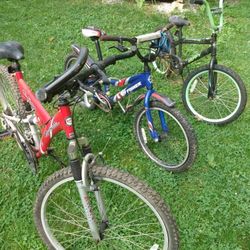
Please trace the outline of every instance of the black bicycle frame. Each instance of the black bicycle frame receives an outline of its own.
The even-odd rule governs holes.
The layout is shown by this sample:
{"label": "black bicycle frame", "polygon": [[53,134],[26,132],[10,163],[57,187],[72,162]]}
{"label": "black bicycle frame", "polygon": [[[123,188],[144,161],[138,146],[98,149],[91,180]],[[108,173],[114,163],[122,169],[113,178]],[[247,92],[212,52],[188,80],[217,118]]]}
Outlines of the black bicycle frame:
{"label": "black bicycle frame", "polygon": [[182,61],[182,67],[186,67],[187,65],[204,57],[210,54],[211,55],[210,68],[212,69],[217,62],[217,53],[216,48],[217,38],[217,34],[213,32],[210,38],[194,39],[189,39],[183,38],[182,27],[180,27],[177,32],[177,34],[178,40],[174,40],[173,43],[174,47],[179,49],[178,50],[178,55],[177,55],[181,60],[182,56],[182,50],[183,44],[207,44],[211,46],[206,49],[202,50],[199,54],[186,60]]}
{"label": "black bicycle frame", "polygon": [[[211,59],[209,65],[209,73],[208,92],[208,98],[214,98],[216,94],[217,74],[218,73],[214,72],[214,67],[217,63],[217,50],[216,46],[217,42],[217,33],[213,32],[210,38],[194,39],[189,39],[183,38],[182,27],[181,27],[177,30],[177,34],[178,40],[172,42],[175,48],[179,47],[178,48],[178,56],[181,61],[181,67],[183,68],[192,63],[210,54],[211,55]],[[184,61],[182,61],[182,48],[183,44],[209,44],[210,46],[206,49],[202,50],[199,54]]]}

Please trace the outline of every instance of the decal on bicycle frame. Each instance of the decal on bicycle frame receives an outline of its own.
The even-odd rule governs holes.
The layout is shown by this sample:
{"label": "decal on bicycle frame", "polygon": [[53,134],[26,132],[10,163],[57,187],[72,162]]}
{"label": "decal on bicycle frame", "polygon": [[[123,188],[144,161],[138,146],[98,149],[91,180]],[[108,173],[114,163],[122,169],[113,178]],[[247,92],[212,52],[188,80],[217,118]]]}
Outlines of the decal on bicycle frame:
{"label": "decal on bicycle frame", "polygon": [[127,85],[129,85],[127,87],[123,89],[112,97],[111,97],[113,102],[117,102],[122,100],[123,98],[131,93],[136,91],[141,88],[146,87],[147,89],[151,89],[152,87],[152,85],[150,77],[150,72],[143,72],[145,73],[138,74],[131,77],[119,80],[113,80],[113,82],[111,78],[111,84],[115,86],[119,86],[121,87]]}

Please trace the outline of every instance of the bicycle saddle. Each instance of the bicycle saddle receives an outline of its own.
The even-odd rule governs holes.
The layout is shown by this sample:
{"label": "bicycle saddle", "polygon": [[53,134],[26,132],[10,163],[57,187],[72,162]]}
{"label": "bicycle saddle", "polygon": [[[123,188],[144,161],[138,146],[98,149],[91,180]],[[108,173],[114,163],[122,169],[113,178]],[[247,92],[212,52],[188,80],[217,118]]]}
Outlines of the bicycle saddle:
{"label": "bicycle saddle", "polygon": [[181,27],[190,25],[190,22],[187,20],[181,17],[177,16],[172,16],[170,17],[169,18],[169,22],[172,23],[178,27]]}
{"label": "bicycle saddle", "polygon": [[21,44],[15,41],[9,41],[5,42],[1,42],[0,45],[0,59],[17,60],[23,59],[24,57],[24,50]]}
{"label": "bicycle saddle", "polygon": [[83,28],[82,31],[83,36],[87,37],[88,38],[93,38],[98,39],[103,35],[105,35],[105,32],[102,30],[98,28],[90,26],[90,27]]}

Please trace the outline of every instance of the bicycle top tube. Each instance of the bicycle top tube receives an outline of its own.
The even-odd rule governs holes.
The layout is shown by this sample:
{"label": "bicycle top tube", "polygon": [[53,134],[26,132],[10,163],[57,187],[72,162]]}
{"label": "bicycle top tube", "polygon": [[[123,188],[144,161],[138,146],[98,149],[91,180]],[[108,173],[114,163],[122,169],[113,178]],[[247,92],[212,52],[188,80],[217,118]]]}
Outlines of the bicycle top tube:
{"label": "bicycle top tube", "polygon": [[154,89],[153,88],[152,83],[150,77],[151,76],[150,72],[142,72],[144,73],[137,74],[130,77],[121,79],[122,80],[112,79],[111,77],[110,82],[113,86],[120,87],[122,87],[127,86],[114,95],[110,97],[113,102],[117,102],[122,100],[123,98],[131,93],[136,91],[144,87],[148,90]]}

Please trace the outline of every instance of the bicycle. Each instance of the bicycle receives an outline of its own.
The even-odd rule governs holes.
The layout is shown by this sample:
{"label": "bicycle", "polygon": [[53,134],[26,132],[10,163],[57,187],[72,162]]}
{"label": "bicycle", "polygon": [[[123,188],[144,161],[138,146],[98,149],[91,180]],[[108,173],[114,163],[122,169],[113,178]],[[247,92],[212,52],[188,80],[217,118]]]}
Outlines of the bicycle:
{"label": "bicycle", "polygon": [[[79,74],[79,79],[86,79],[86,73],[93,76],[87,81],[80,82],[80,90],[84,93],[82,100],[85,107],[92,109],[96,106],[107,112],[112,110],[117,103],[125,114],[143,101],[143,106],[136,115],[134,126],[134,133],[139,144],[144,153],[153,161],[160,166],[169,171],[176,172],[180,172],[188,169],[194,161],[196,154],[196,140],[191,127],[181,113],[174,108],[175,103],[167,97],[160,94],[155,91],[152,83],[150,69],[148,64],[154,59],[154,55],[150,55],[143,56],[140,52],[137,46],[138,43],[150,41],[159,36],[159,32],[147,34],[133,38],[103,35],[100,31],[93,28],[88,28],[89,37],[95,41],[98,47],[99,38],[104,41],[113,41],[118,42],[117,48],[122,54],[109,56],[103,60],[96,62],[89,56],[86,64],[86,68],[83,72]],[[144,72],[119,80],[107,77],[103,71],[107,67],[121,60],[135,56],[136,55],[144,64]],[[125,107],[120,103],[125,97],[145,87],[147,92],[138,96],[133,103]],[[76,60],[77,53],[68,55],[65,61],[65,69],[70,68],[71,64]],[[109,93],[111,87],[121,87],[122,89],[112,96]],[[124,47],[123,42],[127,42],[131,44],[131,48]],[[96,76],[92,73],[95,66],[99,72]],[[101,55],[101,51],[98,51],[99,55]],[[101,76],[101,82],[98,76]],[[77,50],[76,44],[74,49]]]}
{"label": "bicycle", "polygon": [[[169,209],[159,195],[145,184],[136,178],[122,171],[98,164],[98,157],[92,154],[86,138],[77,138],[74,128],[73,115],[74,110],[69,107],[78,101],[73,95],[74,89],[78,89],[78,80],[77,75],[84,65],[88,56],[88,49],[81,48],[76,62],[72,67],[37,91],[35,95],[24,80],[21,70],[20,60],[24,58],[24,50],[21,44],[13,42],[0,42],[0,59],[7,59],[11,62],[9,66],[0,65],[0,84],[1,122],[3,130],[0,134],[0,140],[12,136],[23,151],[33,172],[37,171],[38,161],[41,156],[49,155],[51,151],[49,147],[52,139],[59,131],[64,131],[69,143],[67,152],[69,160],[69,166],[54,173],[46,180],[39,190],[34,207],[34,216],[36,227],[41,238],[49,249],[88,249],[92,248],[105,249],[178,249],[178,229]],[[58,111],[51,117],[40,102],[51,102],[54,95],[58,95],[57,104]]]}
{"label": "bicycle", "polygon": [[[177,16],[173,16],[169,18],[169,22],[176,27],[175,37],[170,30],[163,35],[167,49],[164,50],[159,46],[160,40],[155,40],[151,49],[158,55],[153,63],[153,65],[157,72],[169,75],[176,70],[182,73],[184,67],[208,55],[212,56],[209,64],[201,67],[189,73],[184,82],[182,92],[182,100],[186,109],[199,120],[210,124],[223,125],[231,122],[237,119],[244,110],[247,100],[247,94],[245,86],[239,75],[230,68],[218,64],[217,57],[217,35],[221,30],[223,26],[223,0],[219,0],[219,7],[211,9],[207,0],[190,0],[192,4],[204,5],[210,22],[212,33],[210,38],[194,39],[188,39],[183,37],[182,29],[190,24],[188,20],[182,18]],[[206,49],[202,50],[200,54],[193,56],[183,61],[182,48],[184,44],[206,44],[211,45]],[[216,26],[213,14],[219,14],[219,22]]]}

